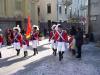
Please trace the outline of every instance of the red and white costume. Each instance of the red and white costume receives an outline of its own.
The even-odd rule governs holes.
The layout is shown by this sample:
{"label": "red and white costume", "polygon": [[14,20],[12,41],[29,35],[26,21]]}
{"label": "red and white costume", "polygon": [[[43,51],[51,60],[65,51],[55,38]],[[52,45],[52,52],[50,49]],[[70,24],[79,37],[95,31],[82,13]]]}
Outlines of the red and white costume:
{"label": "red and white costume", "polygon": [[0,49],[3,43],[3,37],[4,36],[0,35]]}
{"label": "red and white costume", "polygon": [[27,39],[23,39],[22,44],[22,50],[27,51],[27,46],[28,48],[29,43]]}
{"label": "red and white costume", "polygon": [[33,48],[37,48],[39,39],[39,35],[38,31],[34,31],[36,32],[32,32],[31,38],[32,42],[32,46]]}
{"label": "red and white costume", "polygon": [[22,45],[22,35],[20,33],[16,33],[18,34],[15,34],[14,39],[14,48],[16,49],[20,49]]}
{"label": "red and white costume", "polygon": [[51,48],[56,49],[57,49],[57,43],[55,39],[55,32],[57,31],[51,31],[50,33],[49,40],[51,44]]}
{"label": "red and white costume", "polygon": [[61,32],[57,31],[56,31],[55,35],[55,39],[57,42],[57,50],[60,51],[65,51],[66,49],[66,43],[68,40],[67,32],[63,30]]}

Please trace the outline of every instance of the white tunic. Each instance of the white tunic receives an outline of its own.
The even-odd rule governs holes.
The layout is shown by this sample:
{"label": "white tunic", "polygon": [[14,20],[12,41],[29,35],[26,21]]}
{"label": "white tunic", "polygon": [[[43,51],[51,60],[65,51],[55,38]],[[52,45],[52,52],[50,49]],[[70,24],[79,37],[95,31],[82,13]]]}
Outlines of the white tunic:
{"label": "white tunic", "polygon": [[57,42],[53,42],[55,41],[53,40],[50,41],[51,47],[52,48],[57,49]]}
{"label": "white tunic", "polygon": [[27,51],[27,45],[23,45],[22,48],[23,51]]}
{"label": "white tunic", "polygon": [[37,48],[38,44],[38,40],[32,40],[32,46],[33,48]]}
{"label": "white tunic", "polygon": [[20,42],[14,42],[14,48],[16,49],[20,49],[21,47],[20,46]]}
{"label": "white tunic", "polygon": [[65,51],[66,49],[66,42],[58,42],[57,45],[57,50],[60,51]]}

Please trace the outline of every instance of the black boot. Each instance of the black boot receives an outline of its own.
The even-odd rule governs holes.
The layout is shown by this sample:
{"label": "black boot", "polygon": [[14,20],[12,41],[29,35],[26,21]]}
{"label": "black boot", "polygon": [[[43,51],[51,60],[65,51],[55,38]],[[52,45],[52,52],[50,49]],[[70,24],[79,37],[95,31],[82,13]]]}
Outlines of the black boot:
{"label": "black boot", "polygon": [[24,51],[24,56],[25,58],[28,54],[27,51]]}
{"label": "black boot", "polygon": [[76,54],[76,52],[73,48],[72,50],[72,55],[75,56]]}
{"label": "black boot", "polygon": [[55,54],[54,49],[55,48],[52,48],[53,52],[53,56]]}
{"label": "black boot", "polygon": [[57,49],[54,49],[54,56],[58,55],[57,54]]}
{"label": "black boot", "polygon": [[38,54],[38,51],[36,47],[35,51],[36,49],[36,54]]}
{"label": "black boot", "polygon": [[63,52],[62,50],[61,55],[61,59],[63,59],[64,50]]}
{"label": "black boot", "polygon": [[33,56],[36,55],[36,49],[34,47],[33,51],[34,49],[34,52]]}
{"label": "black boot", "polygon": [[20,54],[20,50],[18,50],[18,56]]}
{"label": "black boot", "polygon": [[16,49],[17,53],[17,55],[18,57],[20,53],[20,49]]}
{"label": "black boot", "polygon": [[81,59],[81,55],[78,55],[75,57]]}
{"label": "black boot", "polygon": [[61,55],[61,51],[59,51],[59,61],[61,61],[62,60]]}
{"label": "black boot", "polygon": [[81,58],[81,46],[80,46],[78,47],[77,48],[77,54],[76,58],[82,59]]}
{"label": "black boot", "polygon": [[1,51],[0,53],[0,58],[2,58]]}

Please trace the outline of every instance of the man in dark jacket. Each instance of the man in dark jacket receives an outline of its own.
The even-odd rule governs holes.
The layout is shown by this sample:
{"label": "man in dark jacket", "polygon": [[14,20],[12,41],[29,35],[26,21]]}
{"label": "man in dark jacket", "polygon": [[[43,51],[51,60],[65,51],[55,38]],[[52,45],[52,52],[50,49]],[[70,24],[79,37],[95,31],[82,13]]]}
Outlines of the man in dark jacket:
{"label": "man in dark jacket", "polygon": [[83,41],[83,30],[82,32],[81,28],[77,28],[76,39],[76,44],[77,50],[77,54],[76,58],[81,58],[81,53]]}
{"label": "man in dark jacket", "polygon": [[76,30],[75,26],[72,26],[70,32],[71,35],[76,35]]}

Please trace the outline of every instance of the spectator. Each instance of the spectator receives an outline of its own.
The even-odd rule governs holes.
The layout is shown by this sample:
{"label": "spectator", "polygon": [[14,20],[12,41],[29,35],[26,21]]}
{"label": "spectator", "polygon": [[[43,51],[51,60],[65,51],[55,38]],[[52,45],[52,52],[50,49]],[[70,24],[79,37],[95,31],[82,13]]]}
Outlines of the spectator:
{"label": "spectator", "polygon": [[83,41],[83,30],[82,32],[81,28],[77,28],[76,39],[76,44],[77,50],[77,54],[76,58],[81,58],[81,53]]}
{"label": "spectator", "polygon": [[72,26],[70,32],[71,35],[76,35],[76,30],[75,26]]}

